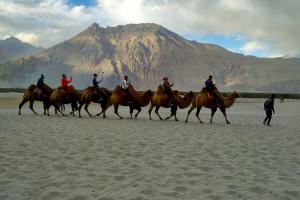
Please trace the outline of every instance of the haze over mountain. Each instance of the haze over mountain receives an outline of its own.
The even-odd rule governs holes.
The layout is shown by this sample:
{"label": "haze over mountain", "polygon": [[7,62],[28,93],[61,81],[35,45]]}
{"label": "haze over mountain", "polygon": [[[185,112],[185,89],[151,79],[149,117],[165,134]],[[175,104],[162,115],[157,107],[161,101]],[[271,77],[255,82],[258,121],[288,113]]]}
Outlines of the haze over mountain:
{"label": "haze over mountain", "polygon": [[73,85],[81,89],[91,84],[92,73],[105,72],[103,85],[111,89],[115,87],[126,73],[137,89],[143,89],[150,88],[156,90],[157,86],[161,83],[164,76],[168,76],[175,84],[174,89],[183,90],[192,90],[197,91],[203,87],[203,83],[209,74],[213,74],[218,87],[222,90],[227,91],[233,90],[244,91],[283,92],[300,92],[300,58],[260,58],[234,53],[216,45],[200,43],[187,40],[175,33],[159,25],[150,23],[140,24],[131,24],[114,27],[103,28],[94,22],[89,28],[70,39],[33,56],[19,59],[0,65],[0,75],[1,85],[12,87],[26,87],[31,83],[35,83],[41,73],[45,74],[47,82],[53,86],[58,86],[61,73],[73,76]]}
{"label": "haze over mountain", "polygon": [[40,47],[36,47],[28,43],[25,43],[18,39],[19,38],[12,37],[10,37],[4,40],[0,40],[0,64],[24,56],[32,55],[32,54],[40,52],[45,49]]}

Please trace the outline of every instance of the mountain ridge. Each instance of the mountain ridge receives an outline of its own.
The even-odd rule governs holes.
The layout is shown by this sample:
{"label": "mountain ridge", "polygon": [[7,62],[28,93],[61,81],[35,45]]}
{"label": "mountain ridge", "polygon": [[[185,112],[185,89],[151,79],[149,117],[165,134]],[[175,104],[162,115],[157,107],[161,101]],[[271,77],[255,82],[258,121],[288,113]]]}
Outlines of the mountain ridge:
{"label": "mountain ridge", "polygon": [[32,54],[40,52],[45,49],[40,47],[36,47],[28,43],[26,43],[22,41],[17,38],[12,36],[3,40],[0,40],[0,64],[23,56],[28,56]]}
{"label": "mountain ridge", "polygon": [[[296,74],[300,72],[300,58],[261,58],[234,53],[218,45],[190,41],[158,24],[150,23],[122,25],[104,28],[94,23],[85,30],[70,39],[49,48],[40,53],[25,59],[20,59],[0,65],[0,80],[11,80],[12,74],[17,73],[22,77],[18,82],[11,81],[7,84],[15,86],[28,84],[36,79],[39,73],[49,73],[47,80],[52,84],[57,84],[61,73],[73,75],[75,87],[85,87],[90,84],[91,74],[105,71],[104,86],[111,89],[121,81],[123,75],[127,74],[138,89],[150,88],[155,90],[163,77],[167,76],[175,82],[175,89],[184,90],[198,90],[203,86],[203,82],[209,74],[213,74],[219,88],[226,91],[233,90],[268,92],[274,90],[281,92],[300,92],[298,85],[300,81]],[[285,73],[285,78],[281,75]],[[272,84],[277,86],[272,88]]]}

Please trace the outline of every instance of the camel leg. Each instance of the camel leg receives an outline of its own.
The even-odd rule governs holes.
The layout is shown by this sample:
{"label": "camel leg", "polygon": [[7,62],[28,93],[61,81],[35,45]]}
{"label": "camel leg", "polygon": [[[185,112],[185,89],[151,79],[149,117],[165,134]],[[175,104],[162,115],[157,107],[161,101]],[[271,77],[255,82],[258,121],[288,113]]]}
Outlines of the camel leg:
{"label": "camel leg", "polygon": [[136,114],[135,113],[135,118],[136,120],[138,116],[141,111],[141,108],[136,109],[138,110]]}
{"label": "camel leg", "polygon": [[174,111],[172,106],[171,108],[171,112],[170,116],[165,118],[165,120],[167,120],[171,118],[173,116],[175,116],[176,119],[176,115],[174,115]]}
{"label": "camel leg", "polygon": [[161,121],[162,120],[163,120],[161,116],[159,115],[158,111],[160,107],[161,106],[156,106],[155,111],[155,112]]}
{"label": "camel leg", "polygon": [[125,119],[119,115],[118,112],[118,106],[120,105],[117,104],[115,105],[114,106],[114,111],[117,116],[121,119]]}
{"label": "camel leg", "polygon": [[66,116],[59,108],[58,104],[55,102],[51,104],[55,107],[55,112],[57,115],[57,111],[58,112],[64,116]]}
{"label": "camel leg", "polygon": [[177,118],[177,106],[172,106],[171,108],[171,112],[174,117],[175,117],[175,121],[179,121]]}
{"label": "camel leg", "polygon": [[149,114],[149,119],[152,120],[151,113],[154,107],[154,105],[152,103],[151,105],[148,112]]}
{"label": "camel leg", "polygon": [[170,116],[165,118],[165,120],[166,120],[170,119],[173,115],[171,112]]}
{"label": "camel leg", "polygon": [[44,115],[46,115],[46,107],[45,103],[43,103]]}
{"label": "camel leg", "polygon": [[21,111],[22,107],[28,100],[27,98],[23,98],[23,99],[19,105],[19,113],[17,114],[21,115]]}
{"label": "camel leg", "polygon": [[133,108],[132,104],[129,106],[130,110],[130,119],[132,119],[132,115],[134,110],[134,106]]}
{"label": "camel leg", "polygon": [[220,108],[220,109],[224,116],[227,124],[231,124],[230,123],[227,118],[226,111],[226,109],[224,108]]}
{"label": "camel leg", "polygon": [[101,113],[103,113],[103,118],[106,118],[106,111],[108,108],[105,103],[105,106],[102,106],[101,104],[102,109]]}
{"label": "camel leg", "polygon": [[101,111],[101,112],[97,114],[95,115],[97,116],[101,116],[99,115],[103,114],[103,107]]}
{"label": "camel leg", "polygon": [[75,112],[80,109],[78,107],[77,101],[73,102],[71,105],[72,109],[72,113],[74,117],[75,116]]}
{"label": "camel leg", "polygon": [[79,117],[79,118],[83,117],[81,115],[81,109],[84,104],[85,103],[81,102],[78,109]]}
{"label": "camel leg", "polygon": [[196,116],[200,123],[203,123],[203,120],[202,122],[199,116],[201,109],[201,107],[197,107]]}
{"label": "camel leg", "polygon": [[100,113],[99,113],[94,116],[101,116],[99,115],[104,114],[103,110],[104,112],[104,106],[103,108],[102,104],[100,104],[101,109],[102,109]]}
{"label": "camel leg", "polygon": [[88,105],[89,106],[91,102],[86,102],[85,107],[84,108],[86,112],[87,112],[90,117],[91,117],[93,116],[89,113],[88,109]]}
{"label": "camel leg", "polygon": [[34,100],[30,100],[30,106],[29,106],[32,111],[33,111],[36,116],[37,114],[38,113],[34,110],[33,106],[34,102]]}
{"label": "camel leg", "polygon": [[187,124],[189,116],[192,111],[196,108],[196,105],[193,103],[187,114],[187,116],[185,121]]}
{"label": "camel leg", "polygon": [[218,108],[213,108],[211,109],[212,113],[211,111],[211,116],[210,123],[213,123],[212,120],[215,113],[217,109]]}

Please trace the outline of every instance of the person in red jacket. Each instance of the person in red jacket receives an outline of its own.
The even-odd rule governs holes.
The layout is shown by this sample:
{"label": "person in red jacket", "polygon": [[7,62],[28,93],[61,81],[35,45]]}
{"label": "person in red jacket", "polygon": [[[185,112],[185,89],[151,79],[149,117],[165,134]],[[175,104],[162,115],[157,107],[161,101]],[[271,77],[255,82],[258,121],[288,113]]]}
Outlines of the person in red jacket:
{"label": "person in red jacket", "polygon": [[61,83],[61,88],[67,90],[69,86],[69,82],[70,84],[72,82],[72,78],[71,76],[70,80],[68,80],[66,75],[64,74],[62,74]]}

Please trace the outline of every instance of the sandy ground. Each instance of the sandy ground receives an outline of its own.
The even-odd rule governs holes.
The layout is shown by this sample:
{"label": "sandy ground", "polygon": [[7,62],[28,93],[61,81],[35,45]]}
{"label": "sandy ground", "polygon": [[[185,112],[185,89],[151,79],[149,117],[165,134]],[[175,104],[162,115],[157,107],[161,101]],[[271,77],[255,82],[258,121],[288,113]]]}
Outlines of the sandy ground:
{"label": "sandy ground", "polygon": [[[43,200],[57,199],[80,200],[90,199],[103,200],[133,199],[137,200],[150,199],[164,200],[173,199],[195,199],[221,200],[248,199],[279,200],[300,199],[300,100],[288,100],[284,103],[275,102],[275,106],[277,113],[272,121],[273,127],[267,127],[261,124],[265,114],[262,109],[263,99],[240,99],[227,113],[232,124],[227,125],[220,113],[216,114],[215,124],[208,124],[209,110],[205,109],[201,116],[206,123],[202,124],[198,123],[193,112],[189,123],[170,121],[159,121],[155,115],[153,121],[148,120],[147,112],[148,108],[144,108],[138,120],[132,120],[128,119],[120,120],[112,113],[112,107],[108,113],[108,119],[96,118],[90,118],[84,113],[84,118],[55,116],[52,109],[51,116],[35,115],[28,109],[28,103],[24,107],[22,116],[17,116],[17,105],[20,100],[20,94],[0,94],[0,200],[16,200],[22,199]],[[179,111],[178,118],[184,120],[188,109]],[[96,104],[90,108],[93,114],[100,110]],[[128,116],[128,108],[122,108],[120,113],[124,116]],[[161,109],[160,113],[164,116],[168,115],[167,109]],[[38,102],[35,107],[39,113],[43,113]]]}

